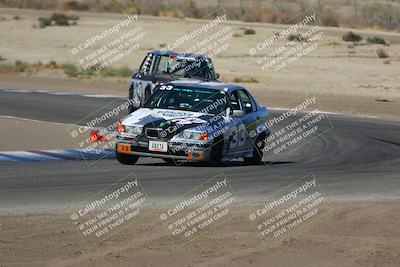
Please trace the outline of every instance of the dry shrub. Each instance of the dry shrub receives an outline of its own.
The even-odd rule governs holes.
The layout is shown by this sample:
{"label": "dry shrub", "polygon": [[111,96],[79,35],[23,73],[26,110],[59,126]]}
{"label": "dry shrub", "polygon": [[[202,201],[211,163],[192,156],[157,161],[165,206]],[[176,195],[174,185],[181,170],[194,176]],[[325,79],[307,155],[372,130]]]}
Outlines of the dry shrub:
{"label": "dry shrub", "polygon": [[257,83],[259,82],[256,78],[252,77],[243,78],[239,77],[235,77],[233,80],[233,82],[238,83]]}
{"label": "dry shrub", "polygon": [[[375,27],[381,29],[395,30],[400,28],[400,6],[393,4],[389,4],[381,3],[376,1],[369,4],[364,5],[361,11],[361,21],[369,27]],[[390,17],[390,20],[387,19]]]}
{"label": "dry shrub", "polygon": [[252,35],[256,33],[255,30],[246,28],[244,29],[243,30],[243,34],[248,35]]}
{"label": "dry shrub", "polygon": [[172,10],[168,11],[160,11],[158,14],[158,16],[169,17],[173,18],[177,18],[181,19],[185,18],[185,14],[181,11],[177,10]]}
{"label": "dry shrub", "polygon": [[50,19],[55,22],[55,25],[60,26],[69,26],[68,18],[65,14],[57,13],[53,13]]}
{"label": "dry shrub", "polygon": [[391,64],[391,60],[384,60],[383,63],[387,65],[390,64]]}
{"label": "dry shrub", "polygon": [[243,20],[246,22],[273,22],[278,17],[278,13],[275,11],[268,9],[261,10],[255,9],[249,9],[245,11],[245,14]]}
{"label": "dry shrub", "polygon": [[75,10],[80,11],[85,11],[89,9],[89,6],[86,4],[80,3],[77,1],[68,1],[63,4],[62,9],[65,11]]}
{"label": "dry shrub", "polygon": [[288,41],[295,42],[306,42],[308,39],[305,37],[303,37],[299,34],[290,34],[287,38]]}
{"label": "dry shrub", "polygon": [[53,60],[50,60],[46,65],[45,63],[44,68],[52,69],[56,69],[61,68],[61,66],[57,64],[57,62]]}
{"label": "dry shrub", "polygon": [[40,28],[44,28],[48,26],[51,26],[52,20],[50,18],[40,17],[39,19],[38,17],[39,25]]}
{"label": "dry shrub", "polygon": [[244,14],[243,21],[248,22],[257,22],[278,23],[284,23],[282,24],[293,23],[288,20],[293,17],[293,13],[289,10],[284,11],[286,12],[279,12],[273,9],[265,8],[263,9],[246,9]]}
{"label": "dry shrub", "polygon": [[103,7],[104,11],[112,13],[123,13],[126,8],[127,7],[123,4],[115,0],[111,0],[111,2],[110,2]]}
{"label": "dry shrub", "polygon": [[379,47],[376,51],[378,57],[381,58],[388,58],[389,56],[385,51],[384,49],[380,48]]}
{"label": "dry shrub", "polygon": [[322,13],[320,15],[320,19],[323,26],[335,27],[339,27],[339,23],[340,19],[339,14],[330,9],[324,9]]}
{"label": "dry shrub", "polygon": [[385,40],[382,38],[375,36],[371,38],[369,38],[371,37],[367,38],[367,43],[372,44],[380,44],[385,45],[387,44]]}
{"label": "dry shrub", "polygon": [[361,36],[356,34],[351,31],[350,31],[347,33],[342,37],[343,41],[350,42],[358,42],[362,40],[362,37]]}

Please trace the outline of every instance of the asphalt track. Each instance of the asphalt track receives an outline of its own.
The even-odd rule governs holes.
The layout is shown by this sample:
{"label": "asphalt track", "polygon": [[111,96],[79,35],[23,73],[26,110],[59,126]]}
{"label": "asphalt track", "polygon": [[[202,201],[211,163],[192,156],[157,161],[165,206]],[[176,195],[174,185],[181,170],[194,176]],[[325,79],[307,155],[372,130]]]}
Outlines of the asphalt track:
{"label": "asphalt track", "polygon": [[[400,199],[400,123],[368,118],[334,115],[328,117],[334,128],[276,161],[268,154],[264,156],[265,164],[254,166],[246,166],[240,161],[233,161],[218,167],[211,167],[193,164],[185,164],[181,166],[169,166],[160,160],[143,158],[134,166],[124,166],[113,160],[87,161],[58,161],[29,164],[5,162],[0,163],[0,212],[4,214],[24,212],[48,212],[73,206],[118,180],[133,173],[139,178],[150,199],[157,203],[163,203],[167,200],[178,197],[210,178],[222,172],[226,175],[231,186],[242,201],[246,202],[263,201],[271,194],[310,172],[314,174],[329,199],[334,200],[371,200]],[[0,91],[0,115],[13,116],[39,120],[67,123],[74,123],[94,111],[112,101],[125,101],[122,99],[86,97],[76,95],[57,95],[42,93],[22,93]],[[273,111],[272,116],[280,113]]]}

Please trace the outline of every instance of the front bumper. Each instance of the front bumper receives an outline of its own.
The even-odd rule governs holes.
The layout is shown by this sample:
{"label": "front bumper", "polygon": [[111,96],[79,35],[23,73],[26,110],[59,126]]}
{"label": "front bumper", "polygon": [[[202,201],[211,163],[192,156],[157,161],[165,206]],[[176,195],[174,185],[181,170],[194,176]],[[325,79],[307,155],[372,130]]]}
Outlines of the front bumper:
{"label": "front bumper", "polygon": [[131,101],[131,105],[135,108],[140,108],[141,104],[140,100],[137,98],[132,98]]}
{"label": "front bumper", "polygon": [[[167,152],[160,152],[150,151],[148,148],[148,141],[124,140],[118,140],[116,144],[116,149],[117,153],[129,154],[134,155],[146,157],[163,158],[179,160],[196,161],[208,161],[210,157],[211,151],[211,147],[201,146],[187,145],[180,143],[168,142],[168,148]],[[128,145],[129,149],[125,149]],[[123,147],[123,149],[120,148]]]}

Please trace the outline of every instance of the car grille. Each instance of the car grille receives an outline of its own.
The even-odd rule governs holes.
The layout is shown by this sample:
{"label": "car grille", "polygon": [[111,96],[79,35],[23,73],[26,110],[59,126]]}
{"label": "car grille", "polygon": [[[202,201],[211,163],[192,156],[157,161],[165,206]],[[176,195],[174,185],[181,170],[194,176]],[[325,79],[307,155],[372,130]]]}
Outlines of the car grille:
{"label": "car grille", "polygon": [[149,138],[153,139],[156,138],[160,138],[160,132],[163,130],[159,128],[147,128],[145,132],[146,137]]}

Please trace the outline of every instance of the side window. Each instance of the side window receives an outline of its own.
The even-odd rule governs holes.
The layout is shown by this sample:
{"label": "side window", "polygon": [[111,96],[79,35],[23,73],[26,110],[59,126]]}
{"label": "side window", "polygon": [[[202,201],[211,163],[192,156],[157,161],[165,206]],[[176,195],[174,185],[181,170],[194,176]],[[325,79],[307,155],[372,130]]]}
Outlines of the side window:
{"label": "side window", "polygon": [[237,91],[235,91],[230,95],[229,99],[233,110],[241,110],[239,99]]}
{"label": "side window", "polygon": [[145,58],[142,63],[140,69],[145,75],[149,75],[148,74],[150,70],[151,65],[153,61],[153,54],[149,53]]}
{"label": "side window", "polygon": [[247,93],[241,90],[237,91],[239,92],[240,99],[241,99],[244,106],[244,109],[246,113],[250,113],[254,111],[255,109],[254,105],[251,100]]}

